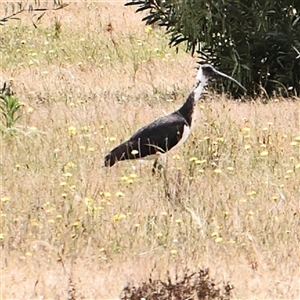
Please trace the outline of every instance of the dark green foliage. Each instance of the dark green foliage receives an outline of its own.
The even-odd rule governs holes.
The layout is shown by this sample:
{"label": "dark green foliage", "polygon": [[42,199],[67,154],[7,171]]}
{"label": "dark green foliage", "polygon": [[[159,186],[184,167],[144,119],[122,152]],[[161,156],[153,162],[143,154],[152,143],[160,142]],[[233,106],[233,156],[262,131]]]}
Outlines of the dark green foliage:
{"label": "dark green foliage", "polygon": [[[231,75],[243,84],[248,90],[249,95],[255,96],[262,93],[270,96],[276,93],[284,96],[293,95],[300,95],[300,0],[246,0],[242,1],[234,0],[184,0],[180,1],[170,0],[142,0],[138,1],[132,0],[125,5],[139,5],[137,11],[148,10],[149,14],[142,20],[149,24],[156,23],[165,28],[170,36],[170,45],[175,46],[183,42],[186,43],[187,51],[198,53],[201,59],[213,64],[220,70]],[[225,88],[234,94],[240,91],[229,82],[224,82]]]}

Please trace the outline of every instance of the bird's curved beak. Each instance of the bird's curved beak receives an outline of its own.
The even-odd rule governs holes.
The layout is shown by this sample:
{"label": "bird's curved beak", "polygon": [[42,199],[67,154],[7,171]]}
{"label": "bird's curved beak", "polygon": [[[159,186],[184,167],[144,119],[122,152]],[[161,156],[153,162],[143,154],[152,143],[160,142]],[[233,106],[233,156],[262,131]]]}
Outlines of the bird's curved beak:
{"label": "bird's curved beak", "polygon": [[246,88],[243,86],[236,80],[230,76],[226,74],[216,70],[214,70],[214,73],[215,77],[221,77],[226,78],[230,80],[236,84],[243,90],[245,91],[243,92],[247,92]]}

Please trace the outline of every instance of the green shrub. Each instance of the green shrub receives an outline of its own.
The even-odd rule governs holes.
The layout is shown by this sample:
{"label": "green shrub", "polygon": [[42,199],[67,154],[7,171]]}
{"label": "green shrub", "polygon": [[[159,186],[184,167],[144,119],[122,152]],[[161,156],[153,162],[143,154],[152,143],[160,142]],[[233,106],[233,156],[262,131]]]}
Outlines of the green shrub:
{"label": "green shrub", "polygon": [[21,116],[20,111],[20,109],[22,105],[18,99],[9,93],[7,93],[6,85],[4,85],[4,87],[0,96],[0,108],[2,116],[2,121],[4,128],[8,129],[12,129]]}
{"label": "green shrub", "polygon": [[[269,1],[261,0],[247,0],[243,1],[233,0],[184,0],[180,1],[168,0],[161,1],[153,0],[131,0],[125,5],[139,5],[137,12],[145,10],[150,13],[142,20],[149,24],[155,23],[165,28],[170,36],[170,46],[176,46],[184,41],[187,50],[193,54],[197,52],[202,60],[213,64],[222,71],[232,75],[247,88],[249,95],[254,96],[262,93],[268,95],[279,94],[283,96],[300,95],[300,1],[294,0],[273,0]],[[223,82],[225,89],[235,94],[240,91],[229,82]]]}

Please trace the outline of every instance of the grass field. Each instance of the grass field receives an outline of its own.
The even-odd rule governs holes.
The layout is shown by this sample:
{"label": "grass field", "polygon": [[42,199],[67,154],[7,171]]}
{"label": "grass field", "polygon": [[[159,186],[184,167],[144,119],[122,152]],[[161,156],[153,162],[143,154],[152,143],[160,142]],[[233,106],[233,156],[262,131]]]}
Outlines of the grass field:
{"label": "grass field", "polygon": [[192,134],[184,147],[168,154],[167,180],[151,175],[152,161],[131,161],[119,163],[110,169],[102,167],[104,157],[110,149],[134,133],[138,128],[179,107],[194,85],[196,58],[192,58],[180,48],[178,54],[167,46],[168,39],[162,31],[145,27],[141,21],[142,15],[134,13],[134,9],[124,7],[122,2],[82,2],[56,12],[49,12],[42,18],[37,30],[32,26],[28,17],[24,15],[21,22],[13,21],[2,27],[1,60],[1,82],[11,80],[15,94],[24,105],[20,109],[22,116],[16,123],[13,135],[1,123],[1,224],[0,241],[2,249],[1,270],[1,295],[6,299],[116,299],[128,281],[141,282],[151,276],[164,279],[169,270],[172,276],[187,269],[194,271],[200,268],[209,268],[211,275],[219,285],[229,282],[233,285],[232,299],[299,299],[300,114],[299,99],[274,99],[267,104],[261,99],[244,103],[210,93],[206,94],[197,106],[198,117]]}

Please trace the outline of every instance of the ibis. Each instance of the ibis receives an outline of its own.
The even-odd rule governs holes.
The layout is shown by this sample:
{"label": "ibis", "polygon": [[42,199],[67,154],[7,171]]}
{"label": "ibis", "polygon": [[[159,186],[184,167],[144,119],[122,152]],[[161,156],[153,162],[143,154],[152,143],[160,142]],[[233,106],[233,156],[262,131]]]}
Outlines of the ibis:
{"label": "ibis", "polygon": [[165,154],[170,150],[178,147],[186,141],[191,131],[191,127],[196,103],[200,98],[203,88],[207,85],[209,80],[213,78],[220,77],[226,78],[232,81],[239,86],[242,90],[246,91],[246,89],[237,81],[231,77],[217,70],[212,66],[208,64],[200,65],[196,78],[196,82],[192,90],[183,105],[176,111],[168,115],[164,116],[141,128],[127,140],[114,148],[105,156],[104,163],[105,167],[111,167],[120,161],[146,158],[155,159],[154,164],[154,168],[161,166],[160,162],[165,160]]}

